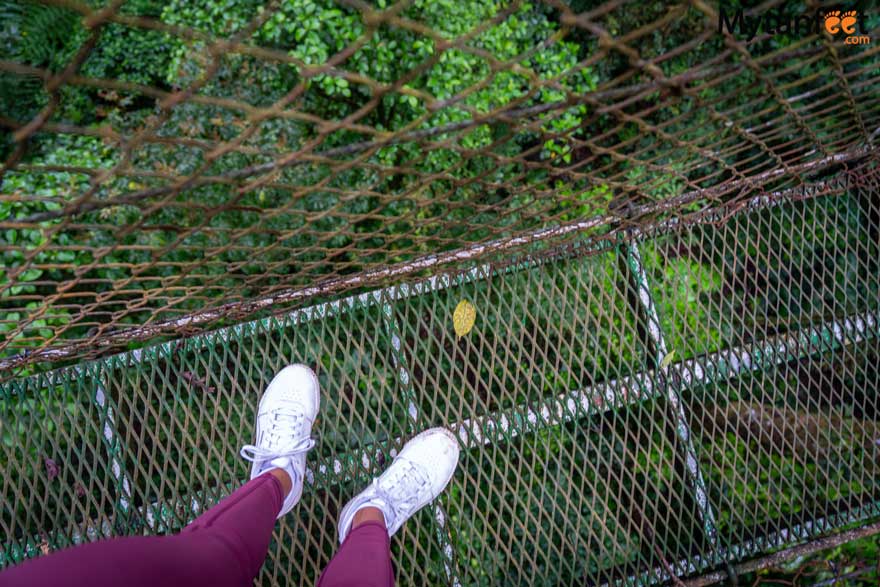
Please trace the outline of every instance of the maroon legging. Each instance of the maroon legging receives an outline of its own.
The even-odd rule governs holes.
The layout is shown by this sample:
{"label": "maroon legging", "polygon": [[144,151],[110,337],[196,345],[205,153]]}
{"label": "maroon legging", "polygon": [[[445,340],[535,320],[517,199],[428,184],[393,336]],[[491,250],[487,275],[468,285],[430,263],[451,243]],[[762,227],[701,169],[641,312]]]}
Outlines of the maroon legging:
{"label": "maroon legging", "polygon": [[[49,556],[30,560],[0,573],[0,586],[35,586],[40,585],[98,587],[180,587],[239,587],[252,585],[266,556],[277,515],[283,503],[281,483],[269,473],[252,480],[192,522],[177,535],[127,537],[104,540],[59,551]],[[368,522],[352,530],[319,579],[317,587],[394,587],[388,534],[383,523]]]}

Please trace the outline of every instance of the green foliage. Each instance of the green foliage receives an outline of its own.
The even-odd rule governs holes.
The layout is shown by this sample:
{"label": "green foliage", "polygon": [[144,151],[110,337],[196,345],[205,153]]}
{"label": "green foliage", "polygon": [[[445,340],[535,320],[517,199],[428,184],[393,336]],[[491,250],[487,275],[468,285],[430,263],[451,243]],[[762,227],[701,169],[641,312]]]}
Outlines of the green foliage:
{"label": "green foliage", "polygon": [[[144,230],[131,235],[103,261],[133,264],[150,259],[133,245],[155,250],[185,239],[164,255],[181,267],[201,260],[199,250],[220,250],[198,277],[222,287],[273,268],[255,289],[308,267],[309,277],[319,278],[333,269],[328,257],[354,272],[370,263],[390,263],[495,235],[509,227],[538,227],[548,219],[568,223],[603,214],[629,194],[580,179],[595,166],[636,187],[647,200],[667,199],[684,193],[694,165],[673,160],[703,157],[692,148],[669,153],[667,140],[633,122],[623,122],[581,104],[542,110],[521,127],[500,120],[431,135],[431,142],[403,141],[380,147],[360,166],[341,172],[321,162],[298,161],[278,174],[277,182],[305,188],[291,206],[291,191],[265,187],[243,194],[223,183],[187,190],[179,200],[216,211],[235,198],[236,208],[200,216],[182,206],[165,206],[141,219],[136,206],[112,206],[83,218],[97,223],[142,221]],[[109,23],[81,70],[82,75],[173,89],[186,87],[215,65],[216,72],[198,93],[266,108],[296,90],[288,107],[308,116],[263,119],[244,144],[250,153],[230,153],[209,162],[204,148],[143,142],[130,154],[132,169],[182,177],[205,167],[205,175],[219,175],[269,161],[319,139],[319,151],[366,140],[366,134],[344,129],[331,132],[310,120],[338,121],[356,114],[357,123],[381,132],[422,131],[465,121],[496,109],[554,105],[595,89],[632,65],[612,53],[592,67],[578,66],[595,53],[595,40],[560,25],[559,12],[543,3],[462,0],[414,0],[399,15],[434,32],[423,35],[418,28],[382,24],[371,30],[358,8],[329,0],[287,0],[243,42],[287,53],[295,63],[275,62],[232,52],[215,57],[205,49],[205,41]],[[76,52],[86,35],[78,14],[61,8],[7,3],[0,3],[0,41],[16,61],[57,71]],[[722,334],[698,327],[715,316],[709,311],[693,311],[704,301],[709,309],[723,293],[715,265],[696,254],[666,261],[655,255],[658,277],[670,280],[667,307],[692,322],[678,325],[701,334],[688,340],[699,350],[716,348]],[[100,90],[65,85],[55,119],[82,125],[108,125],[124,136],[140,132],[156,120],[155,100],[133,92]],[[133,0],[123,4],[123,13],[150,17],[225,39],[242,31],[264,8],[257,0]],[[253,121],[233,109],[187,101],[175,106],[157,130],[159,135],[209,143],[235,140]],[[46,100],[39,80],[5,85],[0,75],[0,88],[12,117],[27,120]],[[88,147],[99,149],[103,161],[119,158],[96,141],[72,144],[37,135],[25,163],[40,163],[68,148],[65,160],[74,165]],[[53,186],[36,186],[37,175],[11,174],[3,191],[39,189],[60,201],[89,188],[85,178],[72,182],[53,172],[44,175]],[[672,118],[687,113],[687,140],[700,143],[716,130],[693,101],[670,97],[656,116]],[[652,31],[639,49],[647,59],[692,38],[698,18],[690,10],[672,30]],[[633,30],[665,15],[668,5],[651,1],[634,10],[612,11],[603,22],[612,34]],[[637,149],[643,166],[586,150],[582,142],[604,133]],[[121,177],[96,191],[96,198],[110,198],[163,184],[150,176]],[[682,73],[717,44],[713,41],[656,63],[669,75]],[[111,230],[69,235],[96,247],[114,243]],[[747,70],[728,83],[703,91],[707,97],[755,82]],[[312,76],[307,67],[322,64],[355,43],[358,48],[334,64],[334,70]],[[438,43],[476,31],[465,45],[438,51]],[[228,235],[258,219],[266,231],[246,231],[233,243]],[[15,217],[35,212],[36,201],[3,210]],[[400,89],[385,91],[374,108],[378,86],[361,80],[390,85],[406,80]],[[247,250],[272,248],[279,233],[286,236],[263,258],[253,258]],[[175,276],[168,265],[151,269],[157,279]],[[175,309],[195,309],[201,302],[192,297]],[[240,274],[227,276],[223,265],[234,265]],[[125,271],[105,269],[107,276],[124,277]],[[219,231],[186,231],[201,224]],[[142,279],[129,287],[147,287],[150,282]],[[662,99],[658,90],[644,100]],[[395,196],[393,203],[374,194]],[[291,258],[290,250],[309,251]],[[646,82],[638,72],[632,83]],[[377,1],[377,11],[391,4]]]}
{"label": "green foliage", "polygon": [[[443,108],[431,114],[426,103],[409,93],[389,94],[364,121],[381,130],[396,130],[419,120],[421,129],[470,119],[469,109],[485,113],[520,99],[526,99],[525,105],[558,101],[565,97],[564,90],[581,93],[594,88],[598,80],[584,67],[575,76],[563,77],[583,56],[578,45],[559,40],[540,51],[529,51],[559,30],[547,8],[526,3],[509,16],[475,37],[471,46],[534,71],[541,79],[531,79],[522,73],[504,69],[493,72],[488,62],[476,53],[459,49],[447,49],[423,74],[410,81],[406,87],[426,91],[439,100],[447,100],[478,83],[486,84],[464,97],[462,105]],[[343,49],[362,38],[366,30],[360,13],[326,0],[288,0],[255,34],[256,42],[284,50],[304,65],[322,64]],[[435,40],[404,29],[382,26],[353,55],[340,64],[340,68],[385,83],[393,83],[407,73],[428,66],[435,53]],[[375,88],[361,84],[354,85],[339,74],[323,74],[304,79],[299,68],[288,65],[293,77],[277,76],[275,93],[285,92],[298,82],[309,88],[302,99],[304,109],[323,118],[339,118],[350,115],[371,100]],[[186,24],[221,37],[240,30],[256,12],[252,1],[244,0],[222,3],[176,1],[167,6],[162,18],[172,24]],[[470,30],[495,15],[502,7],[502,3],[433,1],[414,2],[405,15],[449,38]],[[179,40],[167,73],[167,82],[183,85],[197,78],[207,65],[198,58],[201,42],[189,44]],[[546,114],[546,130],[561,133],[576,127],[582,121],[587,109],[579,105],[559,114]],[[464,137],[460,144],[467,149],[485,146],[492,139],[492,129],[483,125]],[[458,154],[442,149],[429,155],[427,170],[437,171],[457,162]],[[405,160],[409,154],[403,146],[389,146],[379,157],[385,164]],[[544,88],[529,97],[529,91],[538,81],[559,78],[559,89]],[[547,150],[563,158],[568,149],[551,141]],[[229,64],[239,63],[240,57],[234,57]],[[340,142],[349,140],[341,133]]]}
{"label": "green foliage", "polygon": [[[56,71],[63,67],[73,51],[68,41],[71,31],[77,31],[78,21],[75,14],[63,8],[13,0],[0,0],[0,51],[4,58],[27,65],[44,68]],[[42,89],[42,83],[39,78],[12,74],[0,71],[0,114],[18,120],[28,120],[45,104],[47,98]],[[5,155],[11,146],[5,135],[0,147],[0,155]]]}
{"label": "green foliage", "polygon": [[[91,261],[91,252],[62,247],[76,243],[77,234],[65,230],[53,238],[54,247],[39,250],[47,244],[48,231],[37,228],[9,228],[0,232],[0,292],[0,301],[11,296],[31,295],[34,299],[26,304],[25,309],[30,311],[39,307],[41,296],[54,292],[53,283],[62,283],[71,277],[75,268]],[[19,201],[3,199],[0,203],[0,219],[20,219],[35,213],[60,209],[72,193],[77,193],[89,186],[89,175],[65,171],[37,172],[15,170],[7,173],[3,183],[3,192],[21,196]],[[92,168],[98,169],[110,166],[113,161],[113,151],[94,138],[57,135],[52,142],[44,145],[45,151],[34,158],[34,164]],[[18,338],[36,334],[42,337],[51,337],[53,327],[69,323],[69,312],[57,309],[52,315],[33,321],[28,330],[17,334]],[[17,271],[30,257],[39,265],[50,265],[58,267],[50,270],[29,269],[17,276],[17,285],[9,287],[9,274]],[[0,336],[16,327],[13,321],[25,318],[16,312],[0,310],[0,318],[10,322],[0,323]],[[46,222],[47,229],[61,221]]]}
{"label": "green foliage", "polygon": [[170,37],[164,33],[155,31],[135,29],[116,24],[109,24],[102,35],[101,40],[89,56],[82,68],[82,74],[89,77],[130,82],[153,86],[163,86],[164,78],[163,72],[171,58],[169,49]]}
{"label": "green foliage", "polygon": [[[55,72],[60,71],[68,65],[88,36],[79,14],[65,8],[28,1],[0,0],[0,44],[8,58],[22,64]],[[170,40],[164,33],[110,23],[104,27],[98,41],[79,71],[82,76],[156,86],[164,86],[164,72],[170,57]],[[130,109],[135,97],[117,94],[83,86],[66,85],[60,90],[62,98],[56,117],[77,123],[87,124],[96,122],[114,108]],[[3,72],[0,76],[0,111],[18,121],[26,121],[48,102],[40,79]],[[126,3],[124,13],[141,16],[158,16],[161,5],[153,0],[139,0]],[[135,106],[143,107],[148,103]]]}
{"label": "green foliage", "polygon": [[30,2],[12,2],[5,0],[0,4],[0,25],[3,31],[3,45],[14,59],[31,65],[48,67],[54,71],[58,71],[64,67],[76,49],[76,44],[70,42],[71,35],[81,34],[81,28],[77,14],[61,7]]}
{"label": "green foliage", "polygon": [[721,348],[723,344],[722,333],[719,327],[721,307],[713,307],[712,302],[721,296],[723,289],[723,274],[716,264],[702,263],[689,257],[664,258],[656,246],[645,246],[644,263],[655,269],[649,277],[650,282],[661,288],[660,317],[661,325],[672,338],[670,348],[686,350],[695,354],[706,351]]}
{"label": "green foliage", "polygon": [[727,220],[724,231],[710,225],[701,226],[647,243],[643,247],[643,261],[653,289],[662,326],[671,340],[671,346],[688,357],[719,350],[730,340],[756,340],[856,312],[861,299],[872,309],[880,298],[880,288],[868,284],[858,273],[879,253],[876,245],[858,240],[867,221],[855,197],[848,195],[776,206],[750,214],[741,214]]}
{"label": "green foliage", "polygon": [[638,164],[627,171],[627,179],[631,185],[636,185],[653,200],[659,201],[677,197],[685,191],[685,184],[681,174],[680,165],[674,164],[666,166],[663,171],[649,170],[644,166]]}
{"label": "green foliage", "polygon": [[880,558],[880,536],[875,535],[845,543],[839,546],[781,564],[776,567],[741,576],[740,582],[758,587],[767,587],[786,584],[809,585],[846,585],[852,587],[873,587],[880,583],[880,569],[876,563]]}
{"label": "green foliage", "polygon": [[564,211],[561,215],[561,220],[565,222],[587,219],[605,212],[613,197],[613,194],[609,186],[603,184],[590,188],[578,190],[576,185],[558,180],[555,185],[556,193],[560,200],[559,208]]}

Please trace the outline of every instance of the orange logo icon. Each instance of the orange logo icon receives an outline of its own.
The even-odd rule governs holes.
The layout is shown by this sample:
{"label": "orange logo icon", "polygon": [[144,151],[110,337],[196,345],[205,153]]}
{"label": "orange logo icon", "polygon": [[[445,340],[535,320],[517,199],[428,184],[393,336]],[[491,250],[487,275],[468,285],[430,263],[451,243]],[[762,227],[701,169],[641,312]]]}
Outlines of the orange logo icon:
{"label": "orange logo icon", "polygon": [[853,10],[844,11],[838,10],[833,10],[824,14],[824,26],[826,31],[832,35],[836,35],[841,32],[847,35],[844,40],[844,44],[855,45],[867,44],[871,42],[869,37],[865,35],[855,35],[857,19],[857,11]]}
{"label": "orange logo icon", "polygon": [[827,32],[833,35],[838,33],[841,30],[848,35],[852,35],[855,31],[855,25],[857,21],[857,12],[853,10],[851,11],[846,11],[841,14],[841,10],[834,10],[825,14],[824,19],[824,25]]}

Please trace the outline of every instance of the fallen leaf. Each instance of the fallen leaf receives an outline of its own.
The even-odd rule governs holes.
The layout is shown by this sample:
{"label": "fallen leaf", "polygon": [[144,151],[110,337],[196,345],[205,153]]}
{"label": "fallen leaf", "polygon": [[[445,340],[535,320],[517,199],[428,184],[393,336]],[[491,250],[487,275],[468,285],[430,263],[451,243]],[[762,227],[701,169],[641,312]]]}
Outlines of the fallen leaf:
{"label": "fallen leaf", "polygon": [[201,379],[190,371],[185,371],[181,373],[181,376],[189,385],[197,387],[203,391],[209,393],[213,393],[215,390],[215,388],[207,383],[207,382]]}
{"label": "fallen leaf", "polygon": [[470,332],[474,325],[476,317],[476,311],[474,306],[467,300],[461,300],[455,308],[453,315],[453,324],[456,335],[460,338],[464,336]]}
{"label": "fallen leaf", "polygon": [[44,459],[44,463],[46,470],[47,477],[51,480],[55,479],[59,474],[59,468],[55,461],[51,458],[45,457]]}

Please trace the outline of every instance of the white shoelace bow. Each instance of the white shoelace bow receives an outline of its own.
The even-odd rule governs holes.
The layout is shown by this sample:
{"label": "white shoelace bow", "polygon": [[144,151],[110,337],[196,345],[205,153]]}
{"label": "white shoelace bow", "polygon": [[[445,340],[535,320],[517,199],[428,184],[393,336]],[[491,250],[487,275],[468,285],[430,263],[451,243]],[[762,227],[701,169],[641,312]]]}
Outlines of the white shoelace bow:
{"label": "white shoelace bow", "polygon": [[305,453],[315,446],[315,441],[309,437],[302,438],[293,444],[279,446],[283,440],[290,437],[290,430],[300,431],[303,418],[302,413],[277,410],[272,414],[271,427],[265,431],[264,443],[267,446],[259,446],[251,444],[245,445],[240,450],[241,457],[250,462],[264,462],[283,457],[289,457]]}

